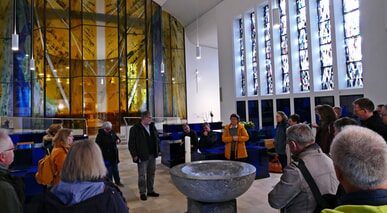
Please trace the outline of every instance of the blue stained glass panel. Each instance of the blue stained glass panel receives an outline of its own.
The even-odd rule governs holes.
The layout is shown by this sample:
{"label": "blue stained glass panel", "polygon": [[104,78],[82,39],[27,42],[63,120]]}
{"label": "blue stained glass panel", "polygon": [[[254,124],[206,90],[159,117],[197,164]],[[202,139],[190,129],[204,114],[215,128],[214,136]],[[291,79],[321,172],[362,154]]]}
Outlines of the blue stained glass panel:
{"label": "blue stained glass panel", "polygon": [[252,67],[253,73],[252,71],[253,79],[253,94],[256,95],[258,94],[258,83],[257,64],[257,54],[256,50],[257,46],[256,39],[255,17],[255,13],[253,11],[250,15],[250,31],[251,35],[252,61]]}
{"label": "blue stained glass panel", "polygon": [[287,27],[286,16],[281,16],[280,19],[280,35],[284,35],[287,34]]}
{"label": "blue stained glass panel", "polygon": [[360,31],[359,16],[359,10],[352,12],[344,15],[345,25],[344,23],[345,33],[345,37],[350,37],[358,35],[360,35]]}
{"label": "blue stained glass panel", "polygon": [[304,6],[303,8],[299,8],[299,10],[297,12],[297,25],[298,29],[301,29],[306,28],[307,24],[306,19],[306,10]]}
{"label": "blue stained glass panel", "polygon": [[297,0],[297,8],[302,8],[306,6],[305,4],[305,0]]}
{"label": "blue stained glass panel", "polygon": [[288,55],[282,55],[281,58],[281,65],[282,73],[289,73],[289,68]]}
{"label": "blue stained glass panel", "polygon": [[267,90],[267,94],[273,94],[273,81],[272,74],[271,55],[271,42],[270,25],[270,21],[269,23],[270,17],[269,19],[270,13],[269,7],[267,4],[263,9],[263,17],[265,29],[264,33],[265,45],[265,52],[266,72],[266,81],[267,87],[266,85]]}
{"label": "blue stained glass panel", "polygon": [[300,87],[301,91],[309,91],[310,89],[310,80],[309,73],[308,68],[309,70],[308,48],[308,32],[306,28],[307,26],[307,20],[305,4],[305,0],[297,0],[297,18],[298,40],[299,55],[300,71]]}
{"label": "blue stained glass panel", "polygon": [[359,87],[363,87],[363,73],[362,64],[361,41],[359,21],[359,0],[343,0],[344,29],[346,57],[347,67],[346,79],[347,81],[347,87],[354,88]]}
{"label": "blue stained glass panel", "polygon": [[330,20],[330,15],[329,4],[329,0],[319,0],[318,5],[318,21],[321,22],[328,20]]}
{"label": "blue stained glass panel", "polygon": [[299,32],[299,47],[301,50],[309,48],[308,47],[307,31],[306,29],[301,29]]}
{"label": "blue stained glass panel", "polygon": [[334,83],[332,67],[324,67],[326,68],[322,68],[322,80],[321,78],[322,85],[322,89],[325,90],[332,90],[334,87]]}
{"label": "blue stained glass panel", "polygon": [[363,87],[363,75],[362,62],[355,62],[351,63],[348,63],[347,66],[347,86],[350,87]]}
{"label": "blue stained glass panel", "polygon": [[281,36],[281,53],[282,55],[287,54],[288,54],[288,42],[287,35],[283,35],[285,36]]}
{"label": "blue stained glass panel", "polygon": [[240,67],[241,82],[241,86],[240,91],[242,96],[246,96],[246,85],[245,64],[244,58],[245,52],[243,42],[243,33],[244,29],[243,24],[243,19],[239,19],[239,30],[240,52]]}
{"label": "blue stained glass panel", "polygon": [[280,12],[280,16],[286,16],[286,0],[279,0],[279,6]]}
{"label": "blue stained glass panel", "polygon": [[290,91],[289,67],[288,54],[288,46],[287,27],[287,23],[286,4],[286,0],[279,0],[280,20],[280,41],[281,57],[282,85],[282,92],[285,93],[289,93]]}
{"label": "blue stained glass panel", "polygon": [[300,53],[300,66],[302,70],[306,70],[310,67],[309,66],[308,51],[306,50],[301,50]]}
{"label": "blue stained glass panel", "polygon": [[347,13],[351,11],[359,8],[359,0],[344,0],[343,3],[344,13]]}
{"label": "blue stained glass panel", "polygon": [[362,59],[361,48],[361,37],[359,36],[360,37],[355,37],[347,39],[346,42],[346,49],[347,61],[351,62],[354,61],[358,61]]}
{"label": "blue stained glass panel", "polygon": [[325,21],[321,23],[319,23],[319,28],[320,44],[324,44],[331,43],[331,26],[330,21]]}
{"label": "blue stained glass panel", "polygon": [[321,67],[333,66],[332,65],[332,60],[333,62],[332,55],[332,48],[331,44],[328,44],[320,46],[321,54]]}
{"label": "blue stained glass panel", "polygon": [[310,82],[309,84],[310,80],[309,71],[305,70],[301,71],[300,72],[301,87],[301,91],[309,91],[310,89]]}

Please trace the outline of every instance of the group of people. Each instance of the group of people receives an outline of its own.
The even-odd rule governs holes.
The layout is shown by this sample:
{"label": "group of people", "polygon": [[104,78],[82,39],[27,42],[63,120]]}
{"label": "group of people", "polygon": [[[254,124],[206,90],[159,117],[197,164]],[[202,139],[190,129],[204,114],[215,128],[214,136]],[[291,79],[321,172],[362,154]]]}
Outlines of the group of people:
{"label": "group of people", "polygon": [[[14,155],[13,151],[15,148],[13,142],[5,131],[0,131],[0,192],[0,202],[2,205],[2,211],[11,213],[34,212],[38,213],[53,212],[116,212],[128,212],[128,208],[125,200],[119,188],[107,179],[109,166],[105,165],[105,160],[99,144],[91,140],[84,140],[73,142],[72,130],[63,127],[59,124],[53,124],[47,129],[47,134],[43,139],[43,147],[47,155],[50,155],[49,160],[54,175],[52,183],[47,186],[46,191],[42,194],[33,198],[27,205],[24,205],[24,184],[21,178],[11,175],[8,169],[14,159]],[[104,129],[112,126],[104,123]]]}
{"label": "group of people", "polygon": [[[385,168],[387,167],[387,146],[386,142],[387,130],[382,121],[383,114],[374,111],[375,107],[372,101],[367,98],[361,98],[353,101],[353,110],[360,120],[360,126],[356,120],[346,117],[341,117],[341,108],[325,105],[317,106],[315,110],[320,120],[319,124],[308,125],[304,124],[296,124],[284,129],[277,138],[284,140],[289,147],[293,160],[288,165],[284,165],[284,170],[279,182],[273,188],[268,197],[269,204],[274,208],[279,209],[283,212],[315,212],[320,207],[307,178],[300,167],[304,165],[312,177],[321,195],[328,194],[336,195],[336,208],[321,210],[325,213],[356,212],[387,212],[387,176]],[[312,128],[317,128],[315,137]],[[277,117],[277,122],[282,119]]]}
{"label": "group of people", "polygon": [[[307,181],[300,169],[301,162],[308,169],[321,194],[338,194],[337,208],[322,210],[327,213],[346,212],[362,212],[366,209],[373,213],[387,211],[387,169],[387,146],[386,142],[387,128],[382,121],[385,111],[375,112],[372,101],[364,97],[353,102],[354,112],[359,118],[363,127],[359,126],[356,120],[341,116],[340,108],[336,108],[326,105],[317,106],[315,110],[319,118],[319,124],[300,124],[300,116],[296,114],[288,116],[280,110],[276,115],[277,124],[275,140],[276,150],[284,170],[279,182],[274,186],[268,197],[269,204],[282,212],[314,212],[317,206],[317,202]],[[47,131],[47,135],[43,139],[43,147],[50,156],[52,169],[55,175],[54,180],[47,188],[46,192],[37,198],[28,206],[29,212],[53,212],[59,208],[64,212],[71,212],[76,208],[78,212],[129,212],[125,200],[118,186],[123,187],[118,170],[119,159],[117,146],[121,141],[114,131],[110,122],[105,122],[99,131],[95,141],[87,140],[73,142],[74,138],[70,129],[62,128],[61,124],[53,124]],[[143,111],[140,119],[130,130],[128,148],[133,160],[137,164],[138,174],[138,186],[141,200],[147,200],[147,197],[159,197],[154,188],[156,158],[161,155],[158,134],[149,111]],[[7,212],[23,212],[24,192],[22,179],[9,174],[8,167],[12,162],[14,146],[6,132],[0,131],[0,191],[0,202]],[[248,162],[248,158],[245,142],[249,140],[249,136],[243,124],[239,123],[239,115],[231,114],[229,123],[223,129],[222,140],[225,144],[225,159]],[[216,144],[217,136],[206,122],[203,126],[203,134],[199,141],[191,140],[191,150],[206,149]],[[198,135],[185,124],[183,137],[188,136],[194,138]],[[312,132],[313,127],[317,128],[316,135]]]}

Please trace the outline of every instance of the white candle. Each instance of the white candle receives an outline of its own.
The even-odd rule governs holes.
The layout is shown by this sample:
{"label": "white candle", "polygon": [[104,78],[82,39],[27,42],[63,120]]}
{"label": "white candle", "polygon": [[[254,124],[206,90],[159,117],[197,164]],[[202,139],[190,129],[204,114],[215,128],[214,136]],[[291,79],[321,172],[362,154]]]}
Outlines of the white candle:
{"label": "white candle", "polygon": [[191,143],[190,139],[192,139],[188,136],[185,136],[185,141],[184,139],[185,147],[185,162],[187,163],[191,162]]}

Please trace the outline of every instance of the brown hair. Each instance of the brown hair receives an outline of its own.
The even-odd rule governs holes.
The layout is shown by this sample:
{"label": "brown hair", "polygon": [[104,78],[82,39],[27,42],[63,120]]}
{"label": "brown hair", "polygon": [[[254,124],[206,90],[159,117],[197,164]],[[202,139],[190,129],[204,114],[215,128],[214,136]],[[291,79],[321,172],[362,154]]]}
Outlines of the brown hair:
{"label": "brown hair", "polygon": [[324,104],[326,105],[320,105],[316,106],[315,110],[320,116],[321,121],[325,123],[329,124],[335,121],[336,119],[336,115],[332,107],[328,105]]}
{"label": "brown hair", "polygon": [[62,143],[65,147],[69,147],[68,138],[72,132],[72,130],[71,129],[63,128],[61,129],[60,129],[54,137],[52,142],[54,146]]}
{"label": "brown hair", "polygon": [[50,136],[55,136],[55,135],[59,130],[63,128],[62,126],[63,125],[58,123],[56,124],[51,124],[49,128],[46,130],[47,134],[52,135]]}

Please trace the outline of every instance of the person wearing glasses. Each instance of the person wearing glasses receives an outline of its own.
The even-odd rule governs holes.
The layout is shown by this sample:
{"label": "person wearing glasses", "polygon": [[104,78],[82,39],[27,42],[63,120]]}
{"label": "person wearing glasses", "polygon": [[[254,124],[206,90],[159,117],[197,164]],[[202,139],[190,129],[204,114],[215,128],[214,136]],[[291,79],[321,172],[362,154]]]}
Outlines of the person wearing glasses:
{"label": "person wearing glasses", "polygon": [[0,193],[0,200],[1,212],[14,213],[23,213],[24,191],[24,185],[23,181],[20,177],[12,176],[9,172],[8,168],[10,164],[14,161],[14,145],[11,139],[5,131],[0,131]]}
{"label": "person wearing glasses", "polygon": [[147,196],[156,197],[160,195],[154,191],[154,183],[156,163],[156,158],[161,155],[160,151],[160,141],[158,135],[157,130],[152,122],[152,117],[150,111],[141,112],[141,120],[135,124],[131,127],[130,131],[128,147],[133,160],[133,162],[137,163],[138,173],[138,186],[141,200],[147,200]]}
{"label": "person wearing glasses", "polygon": [[375,113],[374,112],[375,106],[373,102],[370,99],[366,98],[358,98],[360,99],[356,99],[353,103],[353,108],[354,114],[358,116],[361,121],[361,126],[368,128],[376,132],[381,135],[384,139],[386,142],[387,140],[387,126],[383,123],[381,118],[380,118],[379,114]]}

